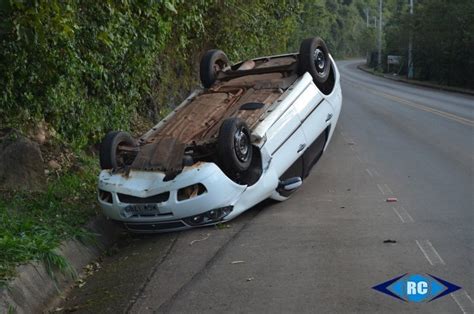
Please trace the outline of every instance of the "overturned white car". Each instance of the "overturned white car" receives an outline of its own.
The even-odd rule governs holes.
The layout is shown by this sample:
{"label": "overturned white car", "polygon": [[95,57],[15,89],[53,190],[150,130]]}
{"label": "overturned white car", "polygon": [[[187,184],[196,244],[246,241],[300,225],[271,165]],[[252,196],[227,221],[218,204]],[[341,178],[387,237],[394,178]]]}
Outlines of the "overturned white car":
{"label": "overturned white car", "polygon": [[215,224],[232,219],[267,198],[283,201],[300,186],[327,147],[335,128],[341,108],[342,100],[338,69],[321,38],[309,38],[302,42],[299,53],[263,57],[230,65],[225,54],[219,50],[210,50],[203,56],[200,66],[200,75],[203,88],[195,91],[177,108],[137,141],[126,132],[110,132],[102,141],[100,154],[101,170],[98,186],[98,200],[105,214],[111,219],[122,222],[131,232],[162,232]]}

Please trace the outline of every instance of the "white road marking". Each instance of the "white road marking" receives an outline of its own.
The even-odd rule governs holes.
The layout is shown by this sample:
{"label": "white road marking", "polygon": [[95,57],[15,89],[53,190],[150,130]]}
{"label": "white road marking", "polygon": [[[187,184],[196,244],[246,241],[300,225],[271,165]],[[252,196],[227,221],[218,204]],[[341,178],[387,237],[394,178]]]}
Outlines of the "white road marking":
{"label": "white road marking", "polygon": [[401,208],[403,214],[408,217],[407,221],[413,223],[415,222],[413,218],[403,206]]}
{"label": "white road marking", "polygon": [[385,193],[383,189],[380,184],[377,184],[377,186],[382,195],[385,195]]}
{"label": "white road marking", "polygon": [[402,222],[403,223],[405,223],[406,222],[402,216],[400,214],[395,207],[392,207],[392,208],[396,214]]}
{"label": "white road marking", "polygon": [[458,301],[457,297],[452,293],[450,294],[452,298],[464,314],[468,314],[467,313],[465,309],[462,304]]}
{"label": "white road marking", "polygon": [[436,250],[433,246],[429,240],[425,240],[421,241],[416,240],[416,243],[430,264],[433,266],[437,264],[445,265],[444,261]]}
{"label": "white road marking", "polygon": [[408,212],[403,206],[402,206],[397,209],[396,207],[391,207],[403,223],[413,223],[414,221],[414,220]]}
{"label": "white road marking", "polygon": [[431,242],[428,240],[426,240],[426,242],[432,251],[441,263],[443,265],[445,265],[445,262],[444,261],[436,250],[433,246]]}
{"label": "white road marking", "polygon": [[463,291],[452,293],[450,294],[453,299],[459,307],[463,313],[474,313],[474,304],[472,299],[467,293],[465,290],[461,290]]}
{"label": "white road marking", "polygon": [[418,240],[416,240],[416,244],[417,244],[420,250],[421,250],[425,257],[428,261],[431,264],[429,265],[434,265],[433,263],[421,245]]}
{"label": "white road marking", "polygon": [[382,194],[383,195],[393,195],[393,193],[389,186],[386,184],[377,184],[377,186],[379,190]]}
{"label": "white road marking", "polygon": [[362,159],[357,155],[356,154],[356,158],[357,158],[359,162],[363,163]]}
{"label": "white road marking", "polygon": [[369,175],[369,176],[374,177],[380,177],[380,175],[376,169],[374,168],[367,168],[366,171]]}
{"label": "white road marking", "polygon": [[464,292],[465,296],[467,297],[472,304],[474,304],[474,301],[473,300],[465,290]]}

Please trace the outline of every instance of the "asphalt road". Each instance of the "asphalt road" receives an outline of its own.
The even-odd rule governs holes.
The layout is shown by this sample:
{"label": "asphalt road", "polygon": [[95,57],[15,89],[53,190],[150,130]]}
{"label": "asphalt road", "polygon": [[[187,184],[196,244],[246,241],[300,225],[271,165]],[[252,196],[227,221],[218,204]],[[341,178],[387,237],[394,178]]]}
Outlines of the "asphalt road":
{"label": "asphalt road", "polygon": [[[473,313],[474,279],[474,175],[474,97],[413,86],[370,75],[355,68],[357,61],[343,61],[338,63],[342,74],[343,108],[331,145],[302,187],[285,203],[266,202],[250,210],[221,229],[213,227],[163,235],[126,237],[112,256],[104,257],[100,269],[67,294],[59,309],[86,313],[147,312],[172,313],[197,312],[217,313],[230,312],[273,312],[334,313],[359,312]],[[403,302],[372,290],[372,286],[405,273],[429,273],[463,287],[460,291],[432,302],[417,304]],[[397,197],[397,203],[386,202],[387,197]],[[393,239],[397,243],[383,243]]]}

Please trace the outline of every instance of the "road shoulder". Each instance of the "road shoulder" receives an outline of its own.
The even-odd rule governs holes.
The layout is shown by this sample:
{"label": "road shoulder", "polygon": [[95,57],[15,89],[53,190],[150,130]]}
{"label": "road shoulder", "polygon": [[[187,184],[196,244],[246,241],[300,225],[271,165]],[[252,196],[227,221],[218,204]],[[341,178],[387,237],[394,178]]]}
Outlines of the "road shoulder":
{"label": "road shoulder", "polygon": [[[76,280],[75,276],[64,274],[58,271],[50,274],[44,264],[39,262],[32,262],[17,267],[17,276],[0,289],[0,313],[7,313],[13,312],[20,313],[36,313],[41,312],[46,308],[57,302],[59,295],[70,289]],[[103,253],[104,249],[110,246],[119,236],[121,229],[100,215],[92,221],[85,227],[95,234],[94,240],[84,243],[77,240],[72,240],[64,241],[58,250],[60,255],[64,256],[71,266],[71,272],[80,278],[84,271],[84,267],[95,260]]]}

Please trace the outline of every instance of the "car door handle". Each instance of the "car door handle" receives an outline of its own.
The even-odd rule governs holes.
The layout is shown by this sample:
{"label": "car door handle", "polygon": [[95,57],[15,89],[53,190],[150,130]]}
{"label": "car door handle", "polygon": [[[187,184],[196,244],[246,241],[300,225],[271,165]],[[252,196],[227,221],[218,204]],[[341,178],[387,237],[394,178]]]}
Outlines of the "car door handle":
{"label": "car door handle", "polygon": [[306,146],[306,144],[300,144],[298,149],[297,152],[298,153],[302,151]]}
{"label": "car door handle", "polygon": [[333,114],[332,113],[328,113],[327,117],[325,121],[326,122],[327,122],[332,118]]}

